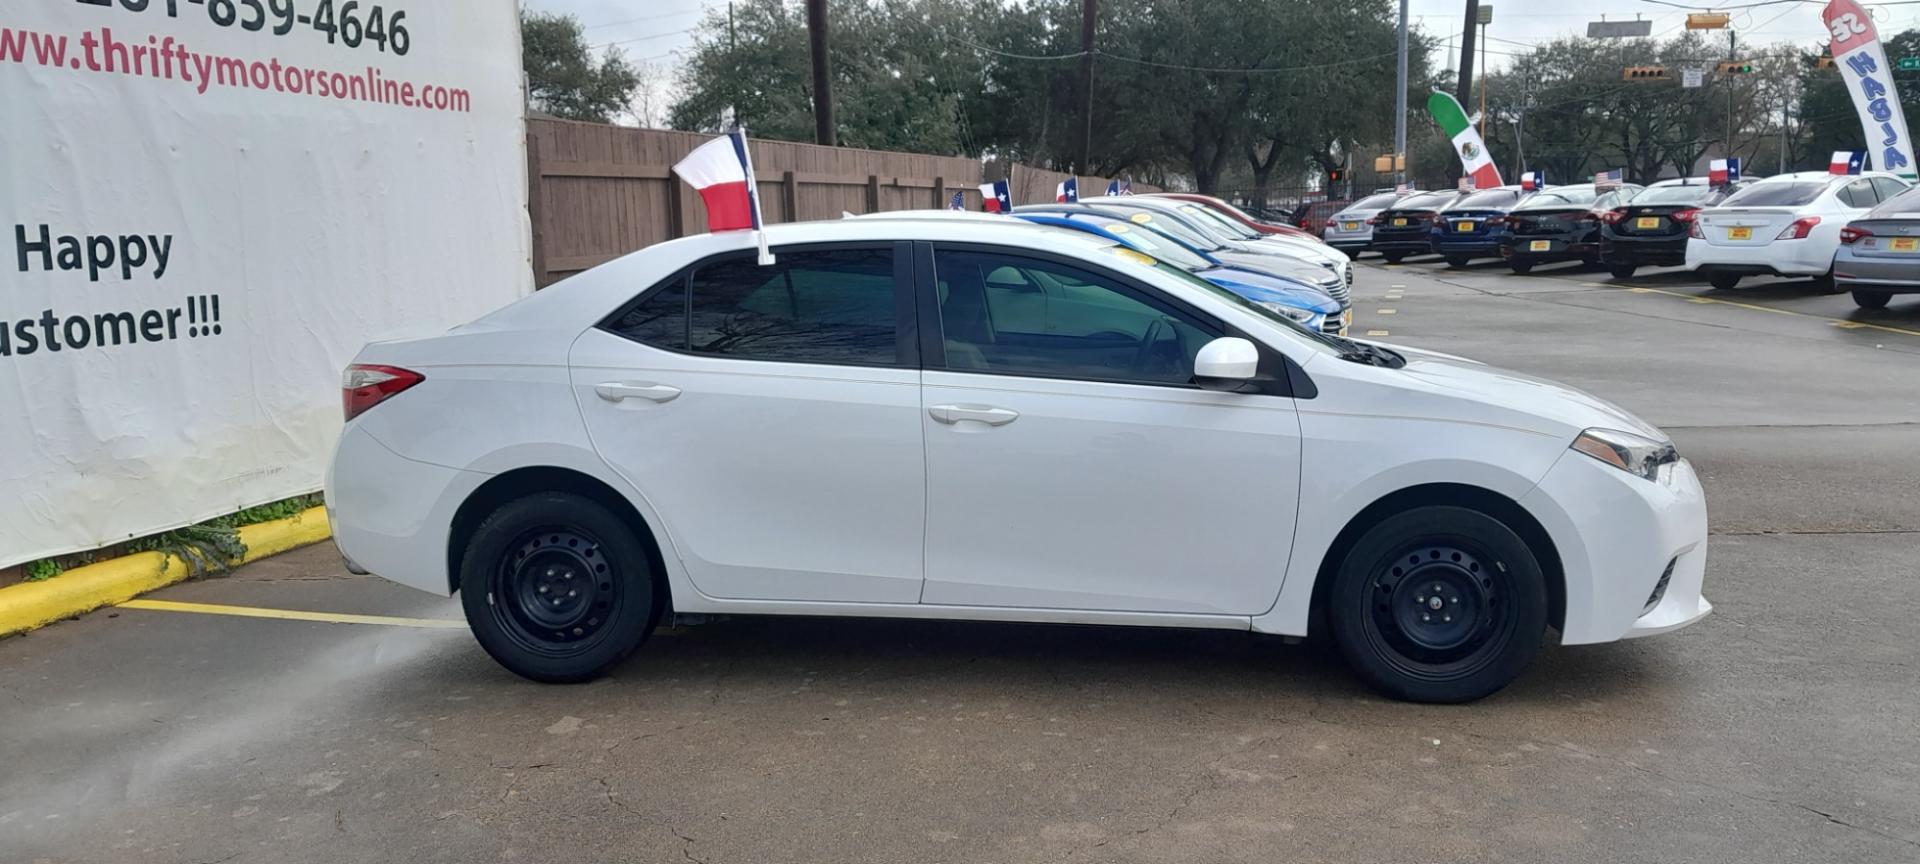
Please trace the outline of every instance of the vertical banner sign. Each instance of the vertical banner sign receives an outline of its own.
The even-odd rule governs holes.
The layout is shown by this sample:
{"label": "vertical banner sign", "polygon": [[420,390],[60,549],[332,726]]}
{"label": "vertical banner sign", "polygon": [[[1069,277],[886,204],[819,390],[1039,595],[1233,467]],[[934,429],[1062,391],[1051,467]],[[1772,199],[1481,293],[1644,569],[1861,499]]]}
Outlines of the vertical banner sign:
{"label": "vertical banner sign", "polygon": [[1831,0],[1822,14],[1830,32],[1832,56],[1851,95],[1863,127],[1865,143],[1875,169],[1892,172],[1908,178],[1916,178],[1915,150],[1898,96],[1890,66],[1869,14],[1854,0]]}
{"label": "vertical banner sign", "polygon": [[317,489],[340,428],[340,372],[367,340],[444,331],[531,291],[517,4],[512,0],[9,0],[0,9],[0,360],[0,478],[0,566],[101,546]]}
{"label": "vertical banner sign", "polygon": [[1500,174],[1479,134],[1472,125],[1457,99],[1452,94],[1436,91],[1429,98],[1427,105],[1429,112],[1441,129],[1449,135],[1466,174],[1471,178],[1473,188],[1486,189],[1497,187],[1502,183]]}

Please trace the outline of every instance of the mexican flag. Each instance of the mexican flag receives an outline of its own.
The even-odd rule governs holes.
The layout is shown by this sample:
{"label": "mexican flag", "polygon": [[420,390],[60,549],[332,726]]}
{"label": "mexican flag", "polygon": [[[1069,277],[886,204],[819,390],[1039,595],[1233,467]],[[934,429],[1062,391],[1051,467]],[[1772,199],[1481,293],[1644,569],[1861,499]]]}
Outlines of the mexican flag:
{"label": "mexican flag", "polygon": [[1486,189],[1502,185],[1501,176],[1480,136],[1471,123],[1457,99],[1451,94],[1436,91],[1428,98],[1427,107],[1436,122],[1449,136],[1466,173],[1470,176],[1476,189]]}

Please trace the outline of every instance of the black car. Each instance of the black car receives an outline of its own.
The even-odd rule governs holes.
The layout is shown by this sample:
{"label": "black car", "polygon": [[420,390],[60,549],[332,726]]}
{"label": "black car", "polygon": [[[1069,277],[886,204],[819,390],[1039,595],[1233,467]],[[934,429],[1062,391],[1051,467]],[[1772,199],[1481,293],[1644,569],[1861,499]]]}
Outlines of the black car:
{"label": "black car", "polygon": [[1459,198],[1464,193],[1454,190],[1411,193],[1369,219],[1373,227],[1369,249],[1380,253],[1388,263],[1398,263],[1409,255],[1430,254],[1432,250],[1430,232],[1435,214]]}
{"label": "black car", "polygon": [[1590,266],[1599,263],[1602,214],[1631,198],[1644,187],[1628,184],[1617,189],[1601,190],[1590,184],[1548,188],[1537,193],[1503,217],[1508,232],[1500,237],[1501,255],[1517,275],[1527,273],[1536,265],[1577,259]]}
{"label": "black car", "polygon": [[1639,266],[1679,266],[1684,264],[1689,234],[1698,211],[1717,205],[1734,192],[1745,187],[1743,183],[1712,185],[1707,178],[1680,178],[1656,182],[1629,201],[1602,214],[1601,258],[1615,278],[1630,278]]}

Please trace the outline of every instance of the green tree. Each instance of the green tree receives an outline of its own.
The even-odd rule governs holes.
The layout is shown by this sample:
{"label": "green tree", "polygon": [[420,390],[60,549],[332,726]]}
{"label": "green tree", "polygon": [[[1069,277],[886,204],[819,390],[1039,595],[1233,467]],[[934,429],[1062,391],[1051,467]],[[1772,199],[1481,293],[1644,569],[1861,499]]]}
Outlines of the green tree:
{"label": "green tree", "polygon": [[522,11],[523,67],[528,79],[528,98],[535,109],[568,119],[606,123],[626,109],[641,80],[616,47],[608,50],[596,64],[578,20],[569,15]]}

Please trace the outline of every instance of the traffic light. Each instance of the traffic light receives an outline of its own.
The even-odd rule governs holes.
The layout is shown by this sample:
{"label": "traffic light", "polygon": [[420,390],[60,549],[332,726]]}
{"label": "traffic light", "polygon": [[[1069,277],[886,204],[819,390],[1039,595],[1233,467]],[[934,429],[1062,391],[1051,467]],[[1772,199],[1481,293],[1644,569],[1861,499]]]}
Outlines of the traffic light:
{"label": "traffic light", "polygon": [[1815,65],[1817,69],[1825,70],[1834,68],[1835,64],[1833,57],[1829,55],[1823,55],[1817,59]]}
{"label": "traffic light", "polygon": [[1633,66],[1624,68],[1623,75],[1623,80],[1634,81],[1661,81],[1668,80],[1668,69],[1663,66]]}
{"label": "traffic light", "polygon": [[1717,66],[1721,75],[1736,75],[1753,74],[1756,68],[1751,61],[1733,61],[1731,62],[1722,62]]}
{"label": "traffic light", "polygon": [[1328,173],[1329,181],[1335,183],[1339,183],[1345,179],[1345,171],[1342,169],[1331,169]]}

